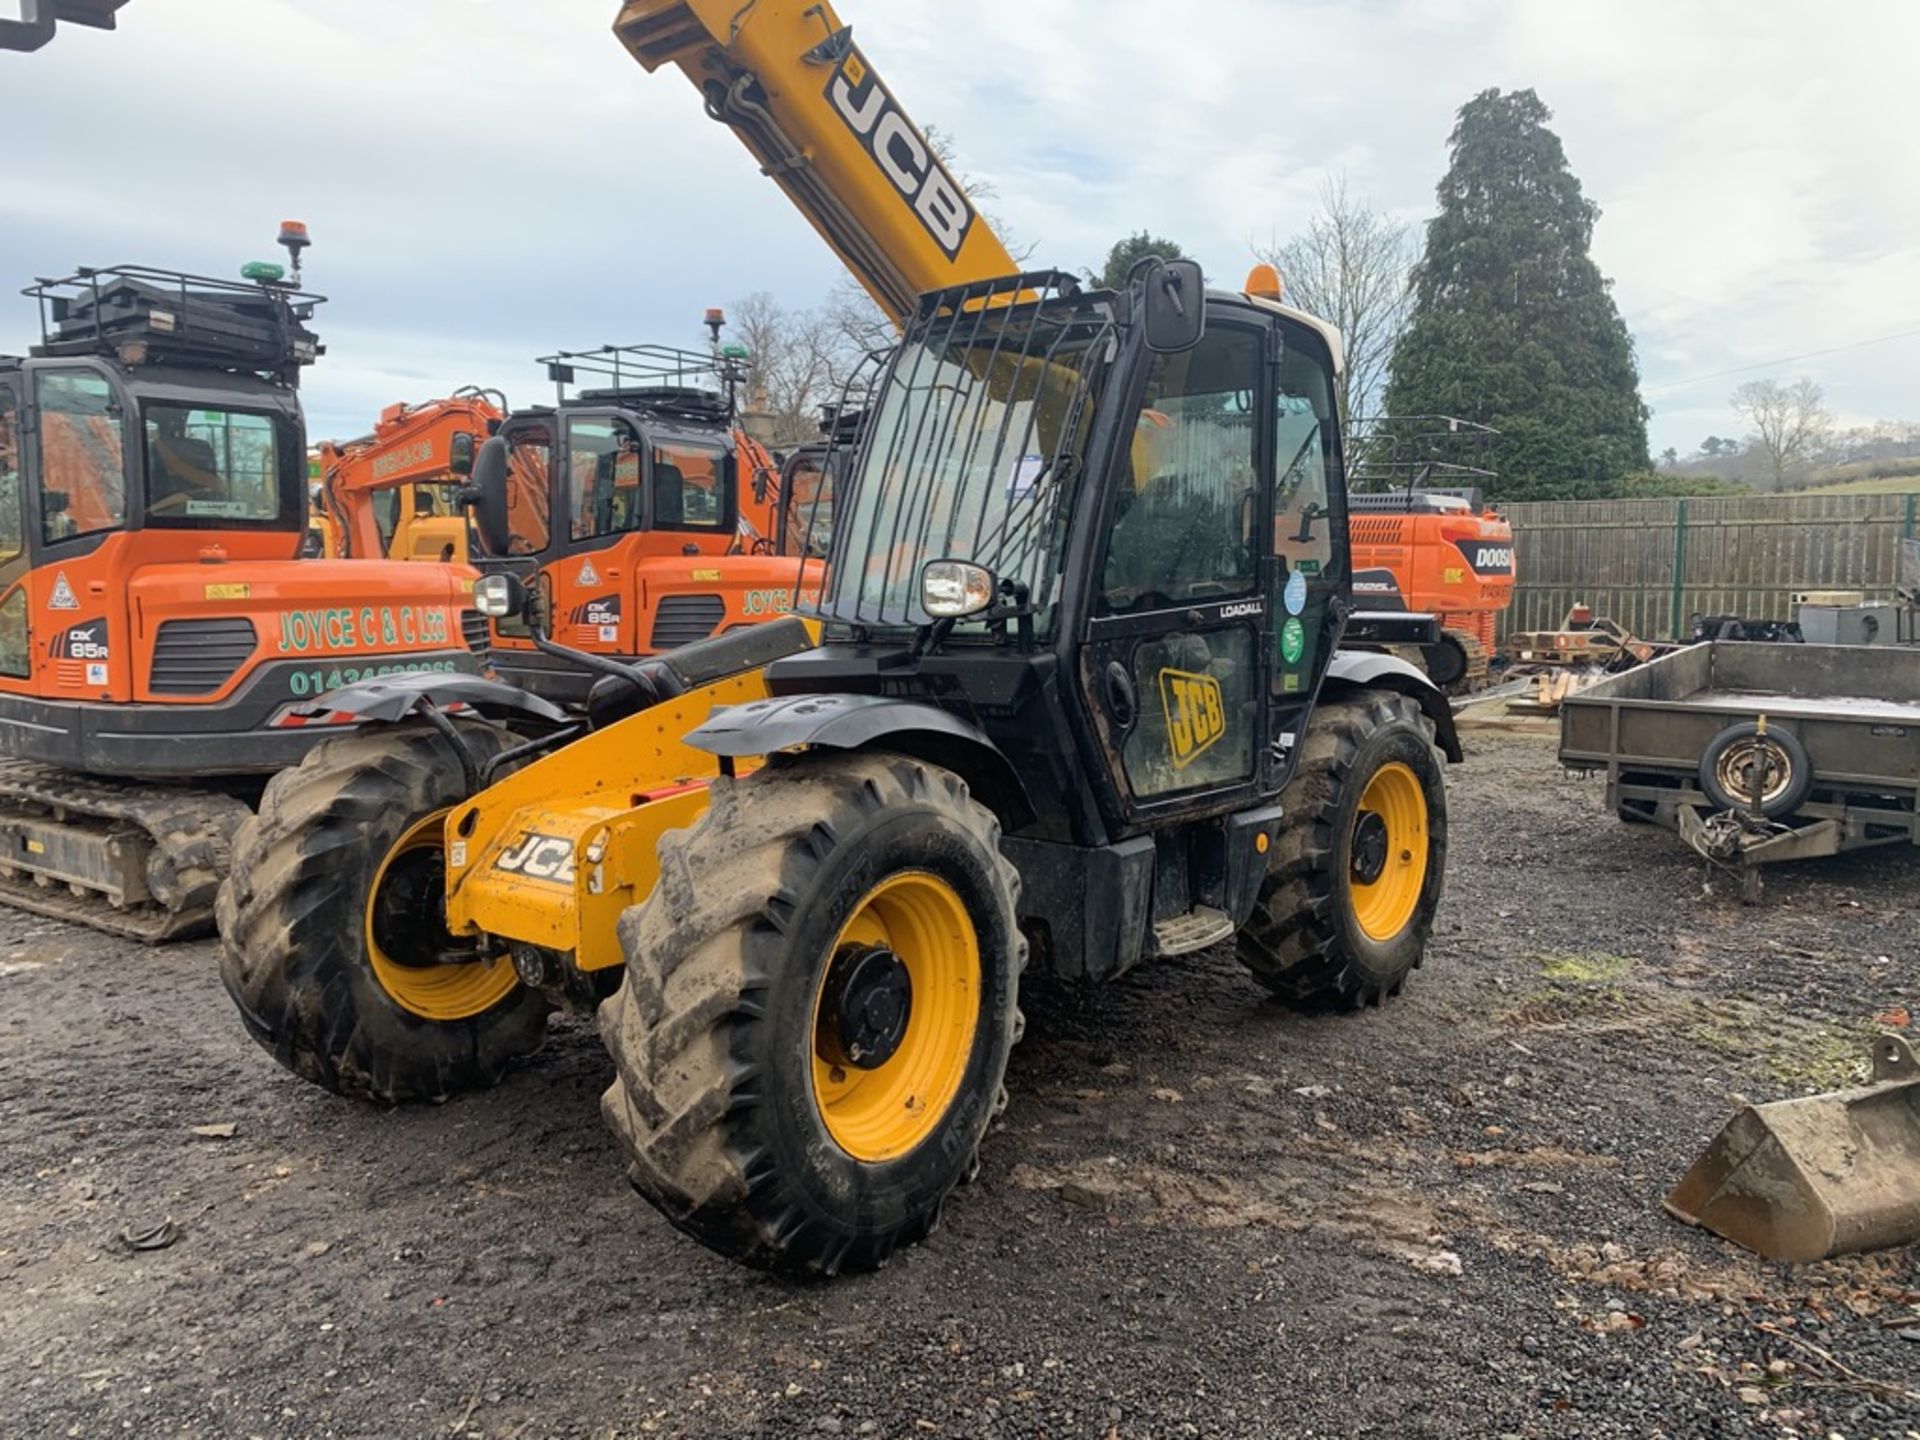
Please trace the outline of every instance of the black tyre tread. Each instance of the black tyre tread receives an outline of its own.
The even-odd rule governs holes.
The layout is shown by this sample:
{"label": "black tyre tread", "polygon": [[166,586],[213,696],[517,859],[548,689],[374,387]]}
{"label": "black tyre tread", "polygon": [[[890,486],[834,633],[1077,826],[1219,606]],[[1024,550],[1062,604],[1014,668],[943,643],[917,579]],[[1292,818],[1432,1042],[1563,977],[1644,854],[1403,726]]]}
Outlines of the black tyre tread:
{"label": "black tyre tread", "polygon": [[[287,1068],[330,1091],[387,1103],[434,1102],[497,1082],[512,1062],[538,1049],[550,1007],[542,996],[519,988],[486,1015],[438,1025],[392,1008],[392,1016],[365,1015],[355,997],[356,972],[364,970],[363,913],[365,890],[383,855],[380,829],[455,802],[459,795],[459,766],[443,735],[425,724],[370,729],[326,740],[268,783],[259,811],[235,836],[232,869],[216,900],[223,980],[251,1034]],[[462,733],[484,759],[507,748],[513,738],[489,726],[462,724]]]}
{"label": "black tyre tread", "polygon": [[[797,1205],[783,1204],[771,1157],[736,1138],[731,1120],[760,1103],[761,1075],[737,1061],[729,1035],[734,1026],[755,1021],[797,899],[836,850],[835,834],[862,817],[912,801],[931,802],[992,851],[1011,928],[1019,875],[998,851],[999,823],[953,773],[903,756],[854,754],[769,768],[743,781],[717,780],[701,822],[661,838],[659,883],[645,902],[627,910],[618,928],[627,963],[627,981],[600,1009],[600,1027],[618,1074],[602,1100],[603,1116],[628,1153],[632,1184],[675,1225],[717,1251],[755,1267],[828,1273],[884,1265],[897,1246],[922,1239],[937,1217],[910,1231],[849,1240],[817,1228]],[[1014,1040],[1024,1028],[1016,995],[1004,1022]],[[1004,1109],[1005,1095],[997,1080],[988,1118]],[[1026,946],[1017,942],[1016,967],[1024,964]]]}
{"label": "black tyre tread", "polygon": [[[1811,761],[1803,744],[1792,732],[1775,727],[1765,737],[1786,756],[1790,766],[1790,784],[1780,795],[1762,807],[1762,814],[1769,819],[1778,820],[1791,818],[1811,797],[1816,780]],[[1755,738],[1760,734],[1760,725],[1752,721],[1730,724],[1713,737],[1704,749],[1697,768],[1697,778],[1701,788],[1712,803],[1724,810],[1746,810],[1752,805],[1749,798],[1728,794],[1719,783],[1716,771],[1718,756],[1728,747],[1744,739]]]}
{"label": "black tyre tread", "polygon": [[[1445,759],[1434,743],[1434,726],[1411,697],[1394,692],[1369,689],[1353,698],[1322,702],[1313,712],[1292,783],[1282,797],[1286,816],[1269,856],[1269,867],[1254,913],[1237,937],[1237,955],[1259,982],[1278,998],[1304,1008],[1347,1010],[1381,1004],[1402,988],[1370,985],[1341,950],[1333,912],[1337,900],[1331,881],[1339,839],[1335,818],[1359,748],[1374,731],[1392,724],[1416,725],[1424,732],[1434,766],[1444,773]],[[1441,812],[1428,815],[1434,865],[1444,865],[1447,817]],[[1422,952],[1434,917],[1429,907],[1415,918]]]}

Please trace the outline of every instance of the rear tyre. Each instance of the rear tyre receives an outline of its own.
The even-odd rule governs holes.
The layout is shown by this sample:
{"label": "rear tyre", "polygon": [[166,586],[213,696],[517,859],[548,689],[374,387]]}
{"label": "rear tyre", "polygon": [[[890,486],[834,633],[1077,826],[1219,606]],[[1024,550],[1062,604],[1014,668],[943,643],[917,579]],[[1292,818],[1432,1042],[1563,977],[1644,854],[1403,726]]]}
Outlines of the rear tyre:
{"label": "rear tyre", "polygon": [[1302,1008],[1346,1010],[1377,1004],[1398,993],[1422,959],[1443,886],[1447,838],[1444,758],[1434,745],[1432,728],[1413,699],[1393,692],[1365,691],[1353,698],[1322,703],[1313,714],[1293,782],[1282,795],[1285,816],[1252,917],[1237,936],[1238,955],[1259,982],[1281,999]]}
{"label": "rear tyre", "polygon": [[1003,1074],[1018,1030],[1017,983],[1027,950],[1014,921],[1019,877],[998,850],[999,825],[951,771],[890,755],[835,755],[780,763],[739,782],[718,781],[702,823],[661,840],[659,885],[620,922],[628,977],[599,1015],[619,1076],[602,1099],[603,1115],[628,1152],[632,1184],[679,1228],[720,1253],[758,1268],[829,1274],[874,1268],[933,1229],[946,1196],[975,1170],[978,1145],[1004,1103]]}
{"label": "rear tyre", "polygon": [[[467,793],[460,764],[446,738],[426,724],[366,730],[326,741],[268,784],[259,814],[241,827],[215,912],[223,942],[221,976],[250,1033],[287,1068],[330,1091],[382,1102],[437,1101],[495,1084],[513,1062],[540,1047],[551,1006],[544,996],[521,985],[509,960],[482,960],[475,945],[446,933],[441,820]],[[461,734],[483,760],[507,748],[512,738],[488,726],[461,725]]]}

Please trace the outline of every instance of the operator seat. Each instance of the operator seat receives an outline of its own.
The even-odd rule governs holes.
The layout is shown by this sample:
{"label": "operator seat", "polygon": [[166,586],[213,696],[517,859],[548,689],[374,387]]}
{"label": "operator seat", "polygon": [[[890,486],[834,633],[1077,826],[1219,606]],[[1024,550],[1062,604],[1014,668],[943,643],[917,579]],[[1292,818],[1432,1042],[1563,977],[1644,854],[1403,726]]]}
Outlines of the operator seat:
{"label": "operator seat", "polygon": [[669,463],[656,462],[653,469],[654,524],[679,526],[685,522],[684,502],[685,480],[682,469]]}

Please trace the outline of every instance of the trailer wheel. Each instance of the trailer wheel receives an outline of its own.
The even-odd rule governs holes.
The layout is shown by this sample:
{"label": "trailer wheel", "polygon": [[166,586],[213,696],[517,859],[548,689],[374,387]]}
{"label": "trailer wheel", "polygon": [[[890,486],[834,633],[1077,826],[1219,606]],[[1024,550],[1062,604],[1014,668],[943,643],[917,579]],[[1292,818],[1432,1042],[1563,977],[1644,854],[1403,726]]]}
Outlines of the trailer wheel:
{"label": "trailer wheel", "polygon": [[1392,692],[1368,691],[1352,699],[1322,703],[1313,715],[1293,782],[1281,797],[1286,813],[1252,917],[1238,934],[1237,953],[1259,982],[1281,999],[1310,1009],[1350,1009],[1379,1004],[1400,991],[1411,971],[1421,963],[1443,886],[1447,836],[1444,759],[1433,743],[1432,728],[1412,698]]}
{"label": "trailer wheel", "polygon": [[[450,935],[445,926],[441,824],[450,807],[467,797],[462,770],[445,737],[426,724],[374,728],[326,741],[269,783],[258,815],[242,825],[215,911],[223,942],[222,978],[253,1037],[293,1072],[331,1091],[387,1103],[438,1101],[497,1082],[511,1063],[540,1047],[551,1007],[546,997],[521,985],[510,960],[483,958],[474,942]],[[483,760],[506,748],[511,738],[487,725],[463,724],[460,732]]]}
{"label": "trailer wheel", "polygon": [[1760,781],[1760,813],[1767,819],[1781,819],[1794,815],[1810,796],[1815,779],[1812,764],[1801,742],[1792,733],[1772,727],[1763,731],[1757,722],[1742,722],[1726,727],[1708,744],[1701,757],[1698,776],[1702,790],[1719,810],[1752,810],[1753,788],[1756,773]]}
{"label": "trailer wheel", "polygon": [[783,762],[737,782],[718,781],[703,821],[660,842],[660,883],[619,925],[629,968],[623,988],[600,1008],[601,1027],[619,1077],[603,1097],[602,1112],[629,1154],[631,1183],[675,1225],[719,1253],[760,1268],[828,1274],[874,1268],[933,1228],[945,1197],[974,1171],[979,1143],[1004,1102],[1003,1076],[1018,1026],[1017,981],[1027,950],[1014,921],[1019,877],[998,850],[999,826],[952,772],[901,756],[839,755]]}

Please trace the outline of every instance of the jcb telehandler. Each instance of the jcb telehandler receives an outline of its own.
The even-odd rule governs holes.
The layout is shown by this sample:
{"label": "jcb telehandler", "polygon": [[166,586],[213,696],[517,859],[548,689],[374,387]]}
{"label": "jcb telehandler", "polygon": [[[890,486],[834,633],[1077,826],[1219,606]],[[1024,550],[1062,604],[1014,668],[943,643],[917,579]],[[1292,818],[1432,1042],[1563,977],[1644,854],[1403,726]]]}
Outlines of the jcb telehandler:
{"label": "jcb telehandler", "polygon": [[[1085,292],[1059,273],[980,281],[927,295],[908,324],[838,502],[816,646],[799,620],[718,637],[610,676],[591,721],[526,747],[467,719],[361,727],[274,781],[221,896],[226,980],[254,1034],[294,1070],[330,1088],[394,1102],[485,1084],[537,1045],[551,1008],[596,1003],[620,1074],[603,1107],[633,1160],[635,1184],[677,1224],[720,1251],[756,1264],[819,1269],[872,1266],[927,1230],[1001,1106],[1021,973],[1031,957],[1060,975],[1104,980],[1146,960],[1230,941],[1259,981],[1291,1001],[1342,1008],[1382,1002],[1420,961],[1441,887],[1446,842],[1444,760],[1459,753],[1445,697],[1402,660],[1337,648],[1351,612],[1348,528],[1335,412],[1338,335],[1260,295],[1203,294],[1197,266],[1149,264],[1125,293]],[[437,687],[424,678],[336,692],[323,705],[362,716],[433,702]],[[504,506],[505,458],[496,439],[478,461],[483,512]],[[518,610],[520,584],[504,574],[479,582],[483,610]]]}
{"label": "jcb telehandler", "polygon": [[[489,1084],[537,1045],[553,1008],[595,1006],[619,1075],[602,1103],[641,1191],[684,1231],[751,1265],[824,1272],[874,1266],[930,1228],[1000,1109],[1024,968],[1101,981],[1149,959],[1230,943],[1260,983],[1291,1002],[1339,1009],[1382,1003],[1420,962],[1441,892],[1447,838],[1444,763],[1460,756],[1448,703],[1424,675],[1394,656],[1339,648],[1356,629],[1336,384],[1339,334],[1278,300],[1279,279],[1263,267],[1240,293],[1205,293],[1198,266],[1147,261],[1122,292],[1088,291],[1059,272],[1020,274],[827,5],[805,0],[631,0],[615,28],[644,63],[685,69],[901,328],[849,462],[822,451],[831,494],[825,577],[810,621],[783,619],[630,664],[572,650],[540,632],[553,606],[511,573],[484,577],[476,596],[489,614],[528,617],[532,643],[594,690],[586,716],[532,742],[435,706],[446,692],[428,676],[352,687],[316,703],[362,723],[273,782],[220,897],[224,979],[253,1035],[294,1071],[330,1089],[390,1103]],[[476,459],[477,527],[504,537],[511,458],[504,433]],[[1431,641],[1431,616],[1370,621],[1371,643]],[[528,698],[498,684],[484,706],[500,717]]]}
{"label": "jcb telehandler", "polygon": [[296,259],[291,281],[280,266],[250,265],[248,281],[228,281],[128,265],[83,271],[28,287],[40,304],[42,339],[27,358],[0,357],[0,761],[0,902],[153,941],[206,929],[231,837],[269,774],[297,761],[323,733],[294,711],[322,692],[368,676],[410,671],[477,672],[487,632],[466,580],[447,567],[296,560],[306,528],[305,441],[297,383],[321,348],[308,323],[320,298],[297,288],[304,227],[290,222],[281,235]]}

